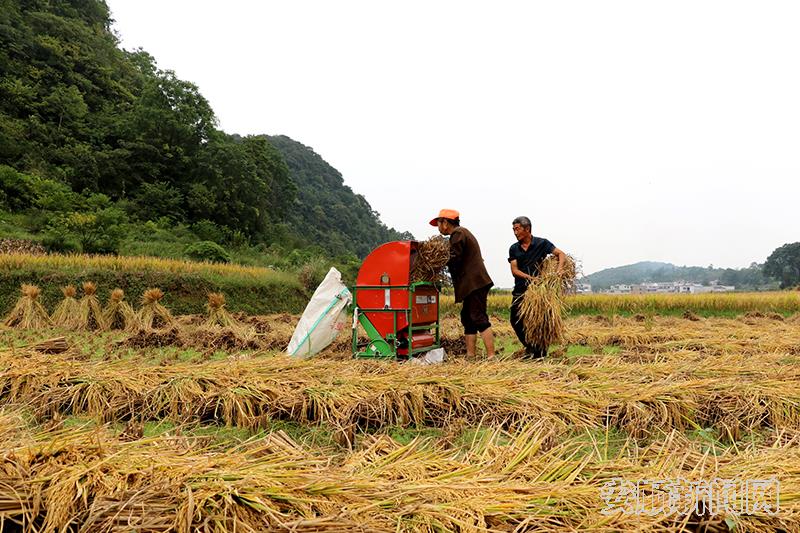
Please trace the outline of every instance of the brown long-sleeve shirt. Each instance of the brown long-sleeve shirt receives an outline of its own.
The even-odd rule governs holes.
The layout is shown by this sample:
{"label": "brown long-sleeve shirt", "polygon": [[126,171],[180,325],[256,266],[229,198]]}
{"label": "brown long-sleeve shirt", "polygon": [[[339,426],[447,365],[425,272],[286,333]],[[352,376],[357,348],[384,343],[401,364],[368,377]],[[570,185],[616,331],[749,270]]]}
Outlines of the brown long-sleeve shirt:
{"label": "brown long-sleeve shirt", "polygon": [[448,266],[453,282],[456,302],[461,302],[470,292],[493,284],[485,266],[478,241],[470,231],[463,227],[459,226],[450,234],[450,258]]}

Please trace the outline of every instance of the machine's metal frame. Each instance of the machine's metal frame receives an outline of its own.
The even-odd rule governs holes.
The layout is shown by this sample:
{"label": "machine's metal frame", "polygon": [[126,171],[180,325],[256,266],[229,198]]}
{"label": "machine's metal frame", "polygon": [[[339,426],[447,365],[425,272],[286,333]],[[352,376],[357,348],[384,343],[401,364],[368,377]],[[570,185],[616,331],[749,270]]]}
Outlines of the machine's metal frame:
{"label": "machine's metal frame", "polygon": [[[430,282],[413,282],[408,285],[366,285],[352,287],[353,303],[352,349],[354,357],[369,358],[384,358],[411,357],[415,354],[435,349],[440,347],[440,295],[437,290],[436,302],[437,314],[436,322],[415,326],[413,322],[413,308],[416,289],[422,286],[436,286]],[[409,295],[409,302],[407,308],[360,308],[357,304],[357,292],[361,290],[407,290]],[[393,331],[384,338],[370,321],[365,313],[393,313]],[[399,314],[404,314],[408,323],[408,354],[397,355],[401,343],[398,338],[397,323]],[[413,343],[413,332],[435,330],[433,343],[414,350]],[[358,335],[359,325],[363,327],[370,341],[364,351],[358,351]]]}

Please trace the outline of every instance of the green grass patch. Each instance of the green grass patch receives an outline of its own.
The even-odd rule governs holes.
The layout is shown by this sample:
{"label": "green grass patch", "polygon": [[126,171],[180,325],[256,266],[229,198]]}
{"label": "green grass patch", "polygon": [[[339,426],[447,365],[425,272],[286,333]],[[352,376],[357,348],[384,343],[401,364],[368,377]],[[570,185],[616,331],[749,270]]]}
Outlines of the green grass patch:
{"label": "green grass patch", "polygon": [[591,355],[594,353],[594,349],[590,346],[578,345],[568,345],[565,356],[569,358],[582,356],[587,355]]}
{"label": "green grass patch", "polygon": [[387,430],[387,434],[401,445],[406,445],[418,438],[424,440],[428,440],[440,438],[444,433],[441,429],[429,427],[413,428],[394,427]]}
{"label": "green grass patch", "polygon": [[502,446],[510,445],[512,439],[508,434],[501,432],[496,432],[494,428],[480,427],[468,427],[463,430],[453,442],[453,447],[465,449],[478,449],[491,444]]}
{"label": "green grass patch", "polygon": [[577,457],[593,456],[598,460],[604,461],[616,458],[622,453],[630,439],[629,435],[620,429],[608,426],[604,428],[597,428],[573,431],[565,437],[577,446],[569,451]]}

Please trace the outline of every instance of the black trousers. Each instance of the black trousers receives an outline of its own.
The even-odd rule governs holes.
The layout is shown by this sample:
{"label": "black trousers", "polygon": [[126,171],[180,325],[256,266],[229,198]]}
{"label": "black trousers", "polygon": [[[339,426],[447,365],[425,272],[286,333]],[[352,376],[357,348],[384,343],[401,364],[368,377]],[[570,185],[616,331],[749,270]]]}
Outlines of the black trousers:
{"label": "black trousers", "polygon": [[526,341],[526,337],[523,324],[520,318],[520,307],[522,300],[522,295],[512,295],[512,304],[510,310],[510,321],[519,341],[524,347],[526,352],[524,358],[540,359],[545,357],[548,352],[548,346],[539,346],[530,344]]}
{"label": "black trousers", "polygon": [[486,286],[471,292],[464,298],[460,315],[462,324],[466,335],[472,335],[483,332],[491,326],[487,311],[487,300],[489,291],[492,285],[490,284]]}

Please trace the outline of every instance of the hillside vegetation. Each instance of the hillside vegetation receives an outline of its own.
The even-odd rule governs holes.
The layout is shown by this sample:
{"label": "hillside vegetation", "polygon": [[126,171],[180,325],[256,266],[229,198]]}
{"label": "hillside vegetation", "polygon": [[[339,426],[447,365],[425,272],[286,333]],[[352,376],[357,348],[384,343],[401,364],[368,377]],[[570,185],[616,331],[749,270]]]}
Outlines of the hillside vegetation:
{"label": "hillside vegetation", "polygon": [[156,59],[143,50],[127,51],[120,49],[106,4],[99,0],[0,0],[0,236],[39,240],[49,251],[149,255],[262,265],[297,270],[304,266],[321,272],[332,258],[341,265],[353,264],[377,244],[406,236],[383,225],[366,200],[344,185],[341,175],[308,147],[284,137],[238,136],[218,130],[215,113],[196,85],[158,67]]}

